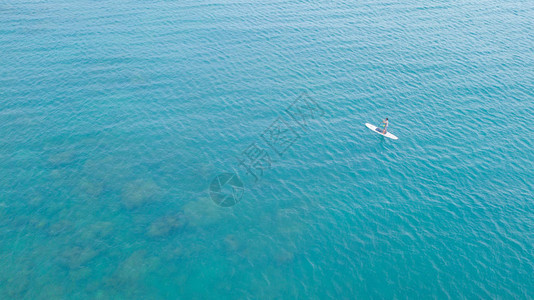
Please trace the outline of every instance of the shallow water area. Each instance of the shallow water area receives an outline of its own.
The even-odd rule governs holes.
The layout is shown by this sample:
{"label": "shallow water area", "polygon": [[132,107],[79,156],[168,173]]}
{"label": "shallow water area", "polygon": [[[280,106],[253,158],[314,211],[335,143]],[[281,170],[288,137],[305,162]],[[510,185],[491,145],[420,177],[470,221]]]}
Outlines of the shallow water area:
{"label": "shallow water area", "polygon": [[[83,0],[13,1],[0,4],[0,270],[0,299],[242,299],[495,298],[534,299],[534,150],[534,131],[529,121],[534,118],[534,2],[526,1],[389,2],[385,1],[169,1],[108,3]],[[290,105],[305,94],[318,108],[307,124],[291,123],[291,142],[274,149],[266,142],[269,128],[291,122]],[[221,172],[239,173],[245,190],[233,207],[219,207],[210,197],[210,182]],[[245,153],[252,154],[251,144],[261,146],[273,159],[257,178],[246,176],[238,161]],[[378,124],[387,116],[397,140],[387,139],[368,130],[364,123]]]}

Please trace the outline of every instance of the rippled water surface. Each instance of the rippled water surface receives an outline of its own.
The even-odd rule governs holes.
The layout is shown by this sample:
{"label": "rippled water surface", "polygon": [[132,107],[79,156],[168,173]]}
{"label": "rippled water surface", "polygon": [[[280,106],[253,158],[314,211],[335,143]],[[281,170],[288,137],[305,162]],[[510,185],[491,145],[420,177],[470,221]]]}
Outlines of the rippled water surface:
{"label": "rippled water surface", "polygon": [[[131,1],[45,0],[39,1],[0,1],[0,293],[1,299],[128,299],[258,299],[473,298],[534,299],[534,2],[528,0],[392,1],[265,1],[235,0]],[[305,97],[321,109],[305,127],[292,126],[289,130],[297,136],[281,156],[266,145],[265,133],[287,117],[290,104]],[[245,192],[234,207],[220,207],[210,198],[209,187],[216,175],[226,172],[241,174]],[[264,153],[273,158],[257,179],[243,177],[243,155]],[[367,122],[377,124],[388,116],[391,132],[400,138],[395,141],[373,133],[363,125]]]}

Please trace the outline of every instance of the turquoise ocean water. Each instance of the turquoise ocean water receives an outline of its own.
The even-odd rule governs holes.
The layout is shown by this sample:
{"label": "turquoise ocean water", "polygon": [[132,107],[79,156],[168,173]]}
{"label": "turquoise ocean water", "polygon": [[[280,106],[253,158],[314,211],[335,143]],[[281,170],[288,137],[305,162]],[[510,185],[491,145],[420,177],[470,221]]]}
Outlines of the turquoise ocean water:
{"label": "turquoise ocean water", "polygon": [[[261,1],[239,0],[161,1],[18,0],[0,2],[0,299],[349,299],[464,298],[533,299],[534,293],[534,4],[531,0],[387,1]],[[264,141],[262,135],[303,92],[321,108],[321,116],[310,121],[306,129],[294,128],[299,138],[280,156],[269,150],[273,160],[257,182],[242,178],[245,193],[235,206],[221,208],[210,198],[209,185],[218,174],[238,171],[243,152]],[[377,124],[387,116],[391,132],[400,137],[396,142],[369,131],[363,123]]]}

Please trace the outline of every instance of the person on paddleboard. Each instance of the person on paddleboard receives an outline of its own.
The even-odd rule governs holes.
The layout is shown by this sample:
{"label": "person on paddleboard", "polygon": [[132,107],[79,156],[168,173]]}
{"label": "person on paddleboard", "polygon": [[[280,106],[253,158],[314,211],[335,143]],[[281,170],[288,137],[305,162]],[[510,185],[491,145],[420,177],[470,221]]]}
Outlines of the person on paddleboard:
{"label": "person on paddleboard", "polygon": [[388,119],[387,117],[382,123],[385,125],[381,125],[384,127],[382,134],[386,134],[387,128],[389,124]]}

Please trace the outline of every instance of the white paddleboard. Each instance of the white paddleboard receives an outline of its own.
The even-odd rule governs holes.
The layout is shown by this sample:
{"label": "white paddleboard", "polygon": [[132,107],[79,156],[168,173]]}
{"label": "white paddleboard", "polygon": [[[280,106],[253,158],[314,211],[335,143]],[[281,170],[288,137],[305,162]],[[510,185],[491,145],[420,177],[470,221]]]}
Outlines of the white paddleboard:
{"label": "white paddleboard", "polygon": [[394,135],[389,132],[386,132],[386,134],[383,134],[383,129],[381,129],[369,123],[365,123],[366,127],[379,134],[392,139],[397,140],[398,138],[398,137]]}

